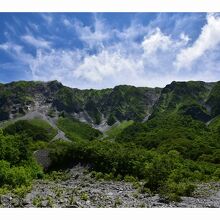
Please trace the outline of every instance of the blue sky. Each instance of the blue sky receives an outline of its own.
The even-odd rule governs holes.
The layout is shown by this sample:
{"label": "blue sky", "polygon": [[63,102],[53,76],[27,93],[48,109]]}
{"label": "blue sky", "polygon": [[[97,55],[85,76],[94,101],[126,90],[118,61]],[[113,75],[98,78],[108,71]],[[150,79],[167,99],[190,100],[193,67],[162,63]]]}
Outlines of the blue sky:
{"label": "blue sky", "polygon": [[138,86],[161,87],[173,81],[199,80],[208,81],[215,81],[220,80],[220,17],[218,13],[207,14],[203,13],[0,13],[0,82],[8,82],[20,80],[40,80],[44,81],[57,80],[70,87],[85,88],[104,88],[122,84],[128,84]]}

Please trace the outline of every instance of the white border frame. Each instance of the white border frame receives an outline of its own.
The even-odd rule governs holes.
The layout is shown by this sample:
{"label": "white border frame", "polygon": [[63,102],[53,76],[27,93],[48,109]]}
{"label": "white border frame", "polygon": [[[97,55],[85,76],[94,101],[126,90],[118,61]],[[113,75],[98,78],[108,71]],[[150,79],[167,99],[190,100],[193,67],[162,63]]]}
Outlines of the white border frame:
{"label": "white border frame", "polygon": [[0,12],[216,12],[220,11],[220,4],[219,0],[0,0]]}

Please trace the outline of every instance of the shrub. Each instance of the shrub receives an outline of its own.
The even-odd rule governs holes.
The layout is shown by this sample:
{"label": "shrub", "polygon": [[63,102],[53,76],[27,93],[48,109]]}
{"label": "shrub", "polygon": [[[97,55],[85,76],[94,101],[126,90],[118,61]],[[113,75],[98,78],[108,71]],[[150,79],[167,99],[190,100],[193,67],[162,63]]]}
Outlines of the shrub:
{"label": "shrub", "polygon": [[82,200],[87,201],[89,198],[88,194],[85,192],[83,192],[80,197],[81,199]]}
{"label": "shrub", "polygon": [[217,168],[215,172],[214,171],[214,176],[218,178],[219,180],[220,178],[220,168]]}
{"label": "shrub", "polygon": [[130,182],[133,183],[137,181],[137,179],[136,178],[132,176],[126,175],[124,178],[124,179],[126,182]]}
{"label": "shrub", "polygon": [[192,194],[195,189],[195,185],[191,183],[187,182],[181,182],[177,183],[172,181],[173,180],[169,180],[161,187],[160,191],[161,195],[166,198],[170,201],[174,201],[179,202],[181,200],[181,196],[188,196],[188,197],[192,195]]}

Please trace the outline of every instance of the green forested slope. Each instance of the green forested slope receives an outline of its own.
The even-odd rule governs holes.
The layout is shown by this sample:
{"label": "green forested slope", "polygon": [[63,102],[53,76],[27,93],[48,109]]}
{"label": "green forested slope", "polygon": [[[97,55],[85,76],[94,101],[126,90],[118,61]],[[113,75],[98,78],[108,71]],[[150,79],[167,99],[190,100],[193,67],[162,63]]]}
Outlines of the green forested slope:
{"label": "green forested slope", "polygon": [[211,119],[211,115],[210,108],[212,104],[209,102],[207,100],[215,88],[215,84],[213,83],[198,82],[194,81],[187,82],[173,82],[165,87],[162,91],[159,99],[157,103],[154,107],[153,113],[151,117],[162,114],[180,113],[180,114],[193,116],[192,118],[206,122]]}
{"label": "green forested slope", "polygon": [[[51,103],[53,109],[60,113],[58,118],[57,125],[73,142],[56,141],[50,142],[56,131],[42,121],[19,121],[3,129],[0,134],[0,161],[1,165],[0,172],[1,187],[21,186],[31,180],[42,176],[42,170],[34,161],[32,155],[34,150],[48,147],[52,161],[51,170],[64,169],[78,162],[89,165],[98,177],[121,180],[128,179],[132,180],[141,190],[160,194],[171,200],[179,200],[182,195],[190,196],[197,183],[207,181],[219,181],[220,175],[220,152],[219,83],[189,82],[174,82],[162,89],[137,88],[132,86],[118,86],[112,89],[98,90],[82,90],[67,88],[57,82],[43,83],[37,82],[30,85],[26,82],[20,82],[1,86],[0,97],[0,108],[3,113],[1,118],[10,112],[11,105],[27,101],[34,102],[34,95],[39,94],[45,98],[45,103]],[[97,125],[104,116],[109,125],[113,125],[104,135],[90,126],[73,118],[74,114],[85,110]],[[147,121],[143,122],[144,117],[151,114]],[[27,96],[26,90],[32,95]],[[141,179],[142,185],[138,183]],[[18,91],[15,96],[14,91]]]}

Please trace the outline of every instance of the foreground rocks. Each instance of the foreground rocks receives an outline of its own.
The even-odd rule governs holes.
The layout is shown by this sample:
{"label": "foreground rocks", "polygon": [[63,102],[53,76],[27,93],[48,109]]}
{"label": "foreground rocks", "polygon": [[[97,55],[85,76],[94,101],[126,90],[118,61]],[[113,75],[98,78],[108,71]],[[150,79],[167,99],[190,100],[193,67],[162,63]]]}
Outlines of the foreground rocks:
{"label": "foreground rocks", "polygon": [[22,198],[12,194],[2,195],[0,202],[2,207],[57,207],[80,208],[111,207],[146,207],[150,208],[155,207],[220,207],[220,183],[212,183],[199,185],[193,196],[195,197],[182,197],[182,201],[178,203],[173,202],[169,203],[161,198],[157,195],[150,195],[147,193],[141,193],[130,183],[122,181],[98,181],[91,177],[85,168],[80,166],[76,166],[69,171],[63,178],[56,180],[36,180],[31,191]]}

